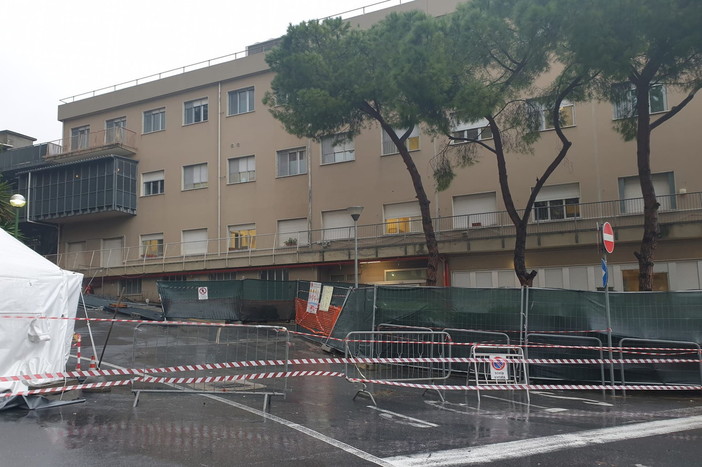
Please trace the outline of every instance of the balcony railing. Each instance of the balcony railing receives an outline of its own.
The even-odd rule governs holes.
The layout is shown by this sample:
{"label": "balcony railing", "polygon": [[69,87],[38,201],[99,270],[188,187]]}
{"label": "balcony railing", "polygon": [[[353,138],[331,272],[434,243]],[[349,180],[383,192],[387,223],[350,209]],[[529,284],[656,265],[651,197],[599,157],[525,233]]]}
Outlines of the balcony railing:
{"label": "balcony railing", "polygon": [[[255,245],[255,248],[241,247],[242,243],[231,238],[217,238],[191,242],[159,243],[158,247],[142,245],[112,249],[71,252],[48,257],[63,268],[78,271],[97,271],[110,276],[110,270],[123,274],[155,268],[164,271],[210,269],[214,268],[297,263],[305,253],[347,251],[354,249],[353,226],[337,228],[286,233],[259,234],[249,239],[246,245]],[[530,222],[527,229],[530,236],[595,231],[598,222],[607,220],[616,228],[642,227],[643,200],[639,198],[576,205],[577,217]],[[515,229],[507,213],[501,211],[434,218],[435,233],[440,244],[444,242],[514,237]],[[425,243],[419,218],[414,218],[403,224],[406,230],[398,229],[396,221],[379,224],[358,225],[359,248],[378,248]],[[702,192],[658,197],[660,205],[659,220],[661,224],[702,222]]]}
{"label": "balcony railing", "polygon": [[109,154],[126,155],[133,155],[136,151],[136,133],[126,128],[115,127],[104,130],[96,131],[92,131],[68,138],[68,140],[57,140],[49,143],[50,149],[44,156],[45,160],[68,159],[80,157]]}

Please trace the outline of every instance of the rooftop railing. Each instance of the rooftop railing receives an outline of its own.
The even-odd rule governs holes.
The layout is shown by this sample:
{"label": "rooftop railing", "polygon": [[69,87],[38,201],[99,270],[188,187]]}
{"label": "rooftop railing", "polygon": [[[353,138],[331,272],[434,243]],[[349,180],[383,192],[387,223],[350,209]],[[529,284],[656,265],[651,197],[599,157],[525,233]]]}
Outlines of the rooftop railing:
{"label": "rooftop railing", "polygon": [[[94,90],[68,97],[60,99],[60,102],[66,104],[135,86],[200,69],[243,58],[249,55],[248,50],[225,55],[161,72]],[[414,0],[384,0],[354,9],[331,15],[319,20],[336,17],[341,17],[345,19],[396,5],[400,5]]]}
{"label": "rooftop railing", "polygon": [[[119,268],[119,274],[155,269],[177,271],[278,264],[293,264],[300,261],[301,255],[312,252],[351,251],[354,247],[354,227],[350,226],[337,228],[283,233],[257,234],[253,236],[236,236],[185,242],[166,243],[152,238],[143,244],[126,246],[121,248],[72,252],[49,256],[50,260],[69,270],[101,272],[101,275],[110,275],[110,270]],[[607,219],[615,228],[640,227],[642,223],[643,200],[638,198],[571,205],[570,217],[556,218],[537,220],[534,213],[528,227],[528,235],[541,235],[596,231],[597,223]],[[515,229],[506,211],[435,218],[434,225],[441,250],[441,242],[513,237]],[[420,218],[395,219],[381,224],[358,225],[359,248],[376,248],[425,243]],[[702,222],[702,193],[692,193],[658,196],[660,207],[659,216],[661,224]]]}

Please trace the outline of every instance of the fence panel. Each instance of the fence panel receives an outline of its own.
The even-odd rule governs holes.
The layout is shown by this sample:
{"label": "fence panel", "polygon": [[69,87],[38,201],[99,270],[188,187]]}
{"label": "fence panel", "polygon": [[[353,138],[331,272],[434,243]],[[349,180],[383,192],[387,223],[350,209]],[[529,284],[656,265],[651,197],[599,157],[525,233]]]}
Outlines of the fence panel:
{"label": "fence panel", "polygon": [[[451,357],[450,337],[448,333],[437,331],[407,330],[388,330],[384,331],[365,331],[348,333],[344,341],[346,358],[401,359],[442,359]],[[424,381],[434,382],[447,380],[451,374],[451,363],[444,361],[427,361],[423,362],[414,362],[346,363],[345,372],[347,380],[360,383],[363,387],[353,396],[364,395],[370,398],[375,405],[375,400],[365,381],[419,382]]]}
{"label": "fence panel", "polygon": [[628,358],[643,359],[648,358],[693,360],[689,363],[656,363],[620,364],[621,385],[632,384],[655,384],[659,383],[681,385],[702,385],[702,351],[698,343],[692,342],[652,339],[624,338],[619,341],[618,351],[621,358]]}
{"label": "fence panel", "polygon": [[[287,372],[287,362],[289,358],[289,334],[287,328],[272,326],[237,325],[210,325],[195,323],[191,325],[162,323],[156,324],[140,324],[135,328],[133,343],[133,367],[143,371],[143,376],[134,379],[132,390],[135,394],[134,406],[138,404],[140,393],[224,393],[233,395],[256,394],[264,396],[264,411],[268,408],[270,396],[285,396],[287,388],[287,378],[258,378],[273,372]],[[250,362],[246,366],[240,362]]]}
{"label": "fence panel", "polygon": [[529,376],[533,379],[553,379],[584,382],[599,381],[603,386],[605,382],[604,355],[602,341],[596,337],[549,334],[531,333],[526,335],[526,351],[527,358],[534,359],[598,359],[602,362],[598,364],[580,364],[572,366],[539,364],[529,364]]}
{"label": "fence panel", "polygon": [[[496,346],[476,345],[471,348],[471,358],[480,359],[486,359],[486,361],[472,363],[473,368],[466,379],[466,384],[470,386],[471,375],[475,382],[477,397],[480,402],[480,386],[509,385],[529,385],[529,379],[527,365],[524,360],[522,347],[510,345]],[[525,387],[527,401],[530,402],[529,388]]]}

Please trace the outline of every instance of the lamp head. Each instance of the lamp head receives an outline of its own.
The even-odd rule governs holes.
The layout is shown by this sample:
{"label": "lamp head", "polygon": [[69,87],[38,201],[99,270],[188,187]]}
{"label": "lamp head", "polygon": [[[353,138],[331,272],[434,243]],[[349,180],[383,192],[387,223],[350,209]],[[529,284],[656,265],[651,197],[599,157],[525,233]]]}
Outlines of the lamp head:
{"label": "lamp head", "polygon": [[352,217],[354,221],[358,221],[359,218],[364,208],[363,206],[352,206],[347,208],[347,210],[348,214]]}
{"label": "lamp head", "polygon": [[11,205],[12,206],[16,208],[21,208],[25,206],[26,204],[26,199],[20,194],[15,194],[10,197],[10,201],[9,201]]}

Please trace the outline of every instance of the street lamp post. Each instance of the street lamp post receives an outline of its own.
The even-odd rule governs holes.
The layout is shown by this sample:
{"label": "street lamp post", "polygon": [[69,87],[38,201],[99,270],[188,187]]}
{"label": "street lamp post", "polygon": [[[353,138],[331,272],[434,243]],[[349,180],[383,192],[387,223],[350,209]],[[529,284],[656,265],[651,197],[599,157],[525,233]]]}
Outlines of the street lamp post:
{"label": "street lamp post", "polygon": [[19,238],[19,210],[26,205],[26,199],[20,194],[15,194],[10,197],[10,205],[15,208],[16,208],[15,215],[14,234],[15,238]]}
{"label": "street lamp post", "polygon": [[352,206],[347,208],[347,211],[352,218],[354,222],[354,282],[355,288],[358,288],[359,277],[358,266],[358,220],[363,210],[363,206]]}

